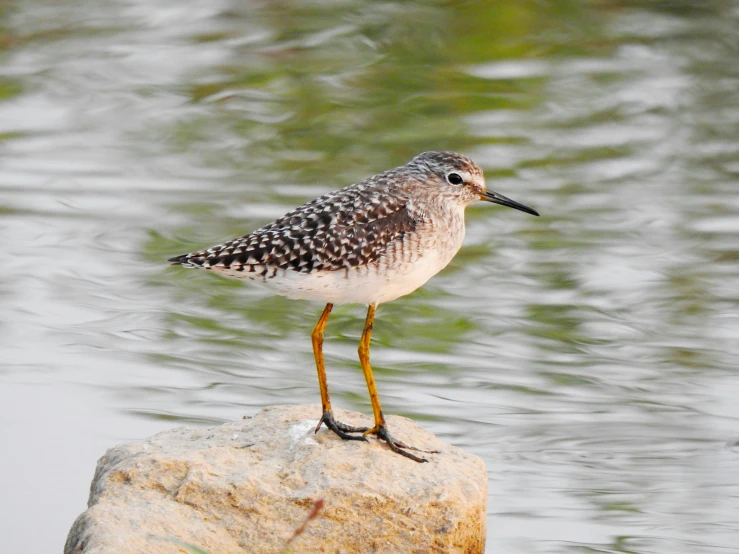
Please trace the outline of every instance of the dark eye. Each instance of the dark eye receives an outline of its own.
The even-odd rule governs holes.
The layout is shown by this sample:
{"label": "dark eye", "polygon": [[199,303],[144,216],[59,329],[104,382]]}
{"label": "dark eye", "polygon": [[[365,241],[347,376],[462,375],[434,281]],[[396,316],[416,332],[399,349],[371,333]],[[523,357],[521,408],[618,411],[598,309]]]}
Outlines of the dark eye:
{"label": "dark eye", "polygon": [[462,178],[459,174],[455,173],[451,173],[447,175],[447,179],[449,183],[454,185],[458,185],[463,183],[463,179]]}

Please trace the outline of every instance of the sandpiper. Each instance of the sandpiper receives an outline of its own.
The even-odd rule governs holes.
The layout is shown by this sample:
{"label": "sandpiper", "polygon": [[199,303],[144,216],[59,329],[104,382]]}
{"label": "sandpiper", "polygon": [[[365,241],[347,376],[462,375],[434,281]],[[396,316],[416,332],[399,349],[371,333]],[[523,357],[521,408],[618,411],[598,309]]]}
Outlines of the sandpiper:
{"label": "sandpiper", "polygon": [[[311,334],[322,402],[322,413],[315,432],[324,424],[341,438],[347,440],[366,440],[366,436],[372,434],[385,441],[392,451],[418,462],[427,461],[407,450],[429,453],[394,439],[388,431],[379,400],[369,359],[371,334],[377,306],[413,292],[448,264],[461,247],[465,234],[464,209],[480,199],[539,216],[536,210],[486,189],[483,171],[468,157],[454,152],[441,151],[421,153],[404,165],[373,176],[361,182],[317,198],[249,234],[203,250],[170,258],[170,262],[186,267],[207,269],[224,275],[253,281],[289,298],[321,301],[327,304]],[[373,410],[374,424],[372,428],[350,426],[334,419],[328,389],[322,349],[325,326],[334,304],[355,303],[369,305],[358,352]]]}

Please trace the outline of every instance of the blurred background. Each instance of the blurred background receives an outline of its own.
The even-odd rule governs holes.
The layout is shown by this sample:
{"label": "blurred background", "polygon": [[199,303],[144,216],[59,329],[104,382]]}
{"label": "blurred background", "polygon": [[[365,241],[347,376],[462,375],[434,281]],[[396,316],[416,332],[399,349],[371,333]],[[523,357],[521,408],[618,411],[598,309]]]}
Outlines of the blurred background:
{"label": "blurred background", "polygon": [[[472,156],[485,170],[490,188],[539,209],[541,219],[487,204],[469,208],[467,245],[443,273],[409,297],[379,307],[372,358],[385,411],[411,417],[446,441],[483,457],[489,473],[488,553],[735,553],[739,529],[739,2],[730,0],[559,0],[437,1],[29,0],[0,3],[0,486],[0,527],[6,552],[59,552],[74,518],[84,510],[96,462],[106,448],[180,425],[205,426],[238,419],[270,405],[320,402],[309,335],[323,306],[276,297],[252,285],[168,266],[166,258],[249,232],[304,201],[402,163],[423,150],[454,149]],[[327,366],[335,406],[372,413],[355,354],[365,308],[345,305],[336,309],[327,329]]]}

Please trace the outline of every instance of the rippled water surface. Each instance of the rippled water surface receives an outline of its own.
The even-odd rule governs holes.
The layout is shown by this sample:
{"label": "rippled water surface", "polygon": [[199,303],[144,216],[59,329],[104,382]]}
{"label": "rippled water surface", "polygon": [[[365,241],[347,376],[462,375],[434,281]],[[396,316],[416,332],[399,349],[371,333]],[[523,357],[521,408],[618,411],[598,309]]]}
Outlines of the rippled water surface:
{"label": "rippled water surface", "polygon": [[[491,188],[539,209],[541,218],[487,205],[469,208],[466,246],[447,269],[416,293],[379,308],[372,356],[385,411],[413,417],[444,440],[482,456],[489,472],[488,553],[622,552],[627,553],[721,553],[739,550],[739,3],[727,0],[683,1],[320,2],[46,1],[0,3],[0,382],[2,534],[7,552],[58,552],[74,517],[84,509],[95,462],[105,448],[179,425],[207,425],[240,418],[268,405],[319,402],[309,335],[322,306],[275,297],[254,286],[168,266],[165,258],[246,233],[310,198],[406,161],[421,150],[454,149],[471,155],[484,168]],[[355,353],[364,313],[360,306],[337,307],[327,330],[327,364],[335,405],[371,412]]]}

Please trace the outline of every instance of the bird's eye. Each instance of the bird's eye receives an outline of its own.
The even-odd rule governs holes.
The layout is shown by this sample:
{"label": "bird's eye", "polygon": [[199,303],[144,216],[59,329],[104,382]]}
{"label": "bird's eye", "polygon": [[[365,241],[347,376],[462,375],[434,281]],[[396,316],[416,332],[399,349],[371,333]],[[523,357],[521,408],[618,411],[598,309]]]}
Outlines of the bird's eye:
{"label": "bird's eye", "polygon": [[447,175],[447,179],[449,183],[454,185],[458,185],[463,183],[463,179],[462,178],[459,174],[455,173],[451,173]]}

